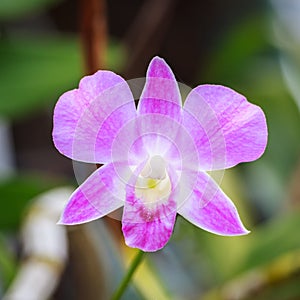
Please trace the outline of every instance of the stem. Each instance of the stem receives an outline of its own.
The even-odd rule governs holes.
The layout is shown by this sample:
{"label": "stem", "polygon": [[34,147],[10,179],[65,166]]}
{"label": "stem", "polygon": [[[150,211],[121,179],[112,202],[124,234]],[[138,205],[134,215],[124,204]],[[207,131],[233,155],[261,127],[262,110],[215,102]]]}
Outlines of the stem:
{"label": "stem", "polygon": [[83,54],[85,69],[85,74],[91,74],[95,72],[99,69],[103,69],[105,66],[107,40],[106,1],[104,0],[80,0],[80,9],[81,13],[80,18],[81,42],[82,42]]}
{"label": "stem", "polygon": [[111,299],[112,300],[119,300],[124,293],[131,279],[137,268],[141,262],[144,255],[144,252],[140,250],[139,250],[137,254],[133,260],[127,273],[121,282],[118,288],[113,295]]}

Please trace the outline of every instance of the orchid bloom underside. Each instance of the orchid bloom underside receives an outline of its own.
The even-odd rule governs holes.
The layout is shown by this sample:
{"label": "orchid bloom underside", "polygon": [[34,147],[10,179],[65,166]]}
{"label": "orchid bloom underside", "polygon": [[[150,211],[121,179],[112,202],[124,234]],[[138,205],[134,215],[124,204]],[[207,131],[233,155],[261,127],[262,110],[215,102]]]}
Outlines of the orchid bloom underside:
{"label": "orchid bloom underside", "polygon": [[245,97],[229,88],[218,85],[200,85],[190,91],[183,104],[178,84],[172,71],[163,59],[154,56],[148,67],[145,84],[136,109],[133,95],[126,81],[118,75],[109,71],[99,71],[92,75],[84,77],[79,84],[79,88],[64,93],[57,102],[54,113],[53,141],[56,147],[62,154],[74,160],[103,165],[92,174],[71,196],[62,214],[60,223],[70,225],[88,222],[102,217],[123,206],[122,227],[126,245],[148,251],[155,251],[164,248],[172,233],[177,213],[195,225],[210,232],[221,235],[242,235],[248,233],[240,220],[236,207],[207,172],[230,168],[241,162],[254,161],[263,154],[267,141],[267,128],[264,113],[259,107],[248,102]]}

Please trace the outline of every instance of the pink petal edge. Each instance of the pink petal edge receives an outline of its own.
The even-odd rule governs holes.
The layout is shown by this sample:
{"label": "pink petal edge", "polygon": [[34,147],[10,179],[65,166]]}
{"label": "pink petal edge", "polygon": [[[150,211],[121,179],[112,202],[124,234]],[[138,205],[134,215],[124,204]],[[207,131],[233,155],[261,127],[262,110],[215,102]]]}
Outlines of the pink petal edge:
{"label": "pink petal edge", "polygon": [[194,186],[192,194],[186,199],[178,209],[178,213],[194,225],[212,233],[225,236],[232,236],[249,234],[249,231],[244,226],[241,221],[236,208],[232,201],[228,198],[220,188],[209,175],[203,172],[198,172],[198,179]]}

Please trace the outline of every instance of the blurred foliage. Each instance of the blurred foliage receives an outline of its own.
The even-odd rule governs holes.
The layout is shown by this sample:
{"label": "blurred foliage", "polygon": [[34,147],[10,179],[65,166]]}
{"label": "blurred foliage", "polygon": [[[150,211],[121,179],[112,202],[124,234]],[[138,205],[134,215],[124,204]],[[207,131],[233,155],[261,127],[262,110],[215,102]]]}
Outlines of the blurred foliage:
{"label": "blurred foliage", "polygon": [[48,103],[54,103],[58,97],[64,90],[77,83],[80,77],[80,61],[78,47],[74,39],[53,37],[30,37],[26,37],[12,38],[0,40],[0,87],[2,100],[0,103],[0,115],[11,118],[30,113],[31,109],[36,109]]}
{"label": "blurred foliage", "polygon": [[[6,38],[0,39],[0,88],[2,101],[0,101],[0,115],[9,118],[14,118],[26,115],[34,109],[37,109],[48,104],[54,104],[58,98],[65,90],[77,87],[80,78],[82,74],[82,69],[78,42],[75,38],[54,36],[21,36],[23,37]],[[119,68],[123,60],[123,52],[116,42],[111,42],[108,60],[108,64],[113,70]]]}
{"label": "blurred foliage", "polygon": [[[241,237],[222,237],[214,235],[198,229],[182,218],[178,218],[175,231],[176,237],[172,238],[177,245],[188,251],[189,254],[181,257],[184,263],[184,269],[188,268],[190,271],[194,268],[193,264],[201,267],[207,271],[204,282],[199,273],[199,282],[207,288],[211,286],[212,290],[203,299],[245,299],[243,298],[226,297],[225,294],[231,290],[236,290],[244,286],[245,291],[252,288],[255,281],[260,283],[262,275],[264,279],[262,289],[265,294],[264,289],[274,282],[285,281],[287,277],[294,279],[294,274],[300,273],[300,240],[297,232],[300,225],[300,212],[286,214],[273,219],[266,224],[256,227],[254,231],[247,236]],[[189,241],[193,241],[194,246],[190,249],[185,248]],[[300,290],[298,287],[297,296],[300,297]],[[272,297],[262,299],[273,299]]]}
{"label": "blurred foliage", "polygon": [[5,230],[18,229],[24,213],[30,201],[35,197],[43,192],[48,190],[56,186],[64,184],[63,182],[56,179],[43,177],[36,175],[19,175],[1,182],[0,183],[0,229]]}
{"label": "blurred foliage", "polygon": [[3,286],[6,288],[13,278],[15,273],[17,269],[17,263],[15,258],[9,250],[6,239],[5,239],[4,235],[0,234],[0,278]]}
{"label": "blurred foliage", "polygon": [[300,45],[299,24],[300,26],[299,17],[300,3],[297,1],[287,0],[287,3],[277,0],[271,0],[275,17],[272,23],[272,29],[274,33],[274,44],[279,50],[280,65],[287,88],[288,88],[300,111],[300,84],[299,86],[300,78],[300,56],[299,51]]}
{"label": "blurred foliage", "polygon": [[28,13],[32,13],[34,11],[41,9],[43,9],[49,5],[57,2],[60,0],[1,0],[0,3],[0,20],[7,20],[20,17],[21,16]]}

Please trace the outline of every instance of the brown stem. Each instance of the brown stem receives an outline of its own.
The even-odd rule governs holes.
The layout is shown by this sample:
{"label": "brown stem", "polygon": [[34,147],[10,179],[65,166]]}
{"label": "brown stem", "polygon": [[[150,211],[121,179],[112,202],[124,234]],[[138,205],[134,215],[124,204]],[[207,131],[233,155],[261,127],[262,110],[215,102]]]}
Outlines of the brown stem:
{"label": "brown stem", "polygon": [[91,74],[95,72],[99,69],[103,69],[105,65],[106,52],[107,42],[107,31],[106,4],[105,0],[80,0],[80,27],[84,61],[85,69],[85,74]]}

